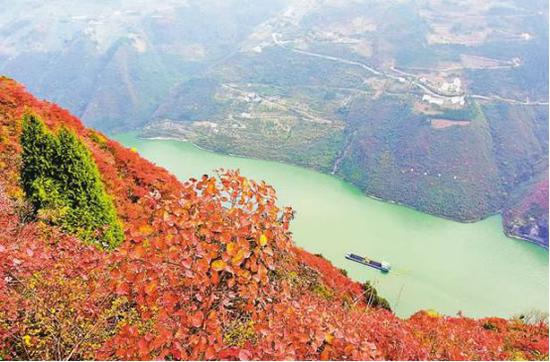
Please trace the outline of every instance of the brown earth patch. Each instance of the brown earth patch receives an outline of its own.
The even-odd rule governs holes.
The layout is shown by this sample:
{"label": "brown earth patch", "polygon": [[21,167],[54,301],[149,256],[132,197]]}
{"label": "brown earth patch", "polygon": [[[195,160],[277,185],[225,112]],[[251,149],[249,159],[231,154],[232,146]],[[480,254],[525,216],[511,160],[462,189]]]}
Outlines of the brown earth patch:
{"label": "brown earth patch", "polygon": [[472,122],[469,120],[453,120],[436,118],[434,119],[430,119],[430,123],[432,128],[437,129],[441,129],[453,126],[466,126],[470,124]]}

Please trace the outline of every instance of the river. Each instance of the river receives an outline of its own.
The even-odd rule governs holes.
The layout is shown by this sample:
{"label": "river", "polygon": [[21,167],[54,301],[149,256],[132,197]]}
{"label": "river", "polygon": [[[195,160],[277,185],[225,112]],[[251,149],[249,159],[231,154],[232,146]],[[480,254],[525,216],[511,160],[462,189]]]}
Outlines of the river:
{"label": "river", "polygon": [[[428,215],[406,207],[379,201],[366,197],[355,187],[335,177],[302,168],[275,162],[228,156],[202,150],[189,143],[179,141],[138,139],[135,133],[124,133],[112,137],[128,147],[134,147],[142,156],[172,172],[181,180],[202,175],[220,167],[240,170],[243,175],[258,180],[264,180],[274,186],[278,194],[280,205],[291,206],[297,211],[292,227],[295,243],[313,253],[320,253],[335,265],[346,270],[351,278],[360,281],[371,280],[381,295],[387,298],[397,315],[405,317],[420,309],[433,309],[444,314],[453,315],[460,311],[465,315],[473,317],[496,316],[506,317],[536,309],[548,311],[548,251],[524,241],[508,238],[502,233],[501,216],[494,216],[480,222],[464,224]],[[376,259],[388,261],[394,268],[388,275],[345,259],[344,254],[350,251]]]}

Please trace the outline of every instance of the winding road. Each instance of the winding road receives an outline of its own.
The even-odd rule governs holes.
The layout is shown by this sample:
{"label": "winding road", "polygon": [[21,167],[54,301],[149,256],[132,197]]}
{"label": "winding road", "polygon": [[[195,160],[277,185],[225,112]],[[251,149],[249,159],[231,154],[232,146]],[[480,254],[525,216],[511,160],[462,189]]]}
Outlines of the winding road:
{"label": "winding road", "polygon": [[[296,53],[319,58],[356,66],[360,67],[375,75],[384,77],[401,82],[405,79],[413,85],[421,89],[428,94],[439,98],[443,98],[449,100],[454,97],[461,96],[460,94],[454,95],[447,95],[434,90],[416,79],[413,75],[404,72],[398,71],[399,75],[395,75],[384,71],[378,70],[364,63],[343,58],[317,53],[285,46],[292,41],[280,41],[278,33],[272,33],[273,42],[278,46],[282,48]],[[497,95],[485,95],[473,94],[471,95],[467,95],[469,98],[476,99],[513,104],[528,105],[547,105],[550,103],[542,101],[534,101],[505,98]]]}

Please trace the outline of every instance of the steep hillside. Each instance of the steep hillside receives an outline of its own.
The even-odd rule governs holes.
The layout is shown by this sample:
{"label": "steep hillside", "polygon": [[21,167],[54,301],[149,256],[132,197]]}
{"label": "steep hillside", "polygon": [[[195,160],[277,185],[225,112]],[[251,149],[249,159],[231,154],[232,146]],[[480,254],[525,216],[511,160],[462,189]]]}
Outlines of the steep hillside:
{"label": "steep hillside", "polygon": [[238,0],[225,1],[222,7],[218,1],[187,1],[183,3],[166,0],[155,2],[122,0],[113,3],[99,2],[76,3],[65,0],[56,0],[46,3],[26,1],[9,4],[0,3],[6,10],[0,16],[0,72],[24,82],[35,94],[44,96],[68,108],[91,126],[108,131],[135,129],[148,121],[158,105],[169,96],[170,88],[232,53],[239,42],[247,36],[253,27],[281,9],[285,1],[273,1],[264,4],[244,3]]}
{"label": "steep hillside", "polygon": [[[386,359],[548,359],[548,327],[544,324],[492,318],[477,320],[461,317],[446,317],[433,312],[419,312],[405,321],[394,316],[368,285],[364,286],[349,279],[327,261],[295,246],[288,230],[293,210],[277,206],[275,190],[264,183],[245,179],[236,172],[220,170],[216,176],[203,176],[180,184],[172,175],[99,133],[85,127],[74,117],[56,105],[35,99],[13,80],[0,78],[0,358],[5,359],[342,359],[363,360]],[[77,239],[71,229],[65,232],[51,220],[33,212],[21,185],[21,170],[28,162],[23,158],[21,140],[24,116],[30,114],[42,121],[50,134],[59,136],[68,131],[86,147],[100,174],[101,182],[116,208],[117,217],[124,229],[124,241],[114,250],[109,251]]]}
{"label": "steep hillside", "polygon": [[499,183],[498,170],[494,161],[493,146],[487,122],[483,115],[473,111],[468,126],[452,126],[444,128],[436,128],[424,117],[410,112],[414,106],[404,99],[397,104],[391,99],[385,97],[376,101],[358,100],[350,110],[348,117],[356,130],[351,139],[347,156],[342,160],[338,174],[363,188],[369,194],[396,201],[430,213],[464,221],[478,220],[499,210],[502,194]]}
{"label": "steep hillside", "polygon": [[499,169],[501,184],[506,197],[502,206],[504,219],[504,228],[509,235],[526,239],[544,247],[548,249],[548,128],[549,124],[548,115],[548,107],[528,107],[520,105],[486,105],[484,110],[490,125],[494,148],[495,160]]}
{"label": "steep hillside", "polygon": [[504,213],[504,222],[506,231],[510,236],[523,238],[529,240],[542,246],[548,248],[548,206],[549,194],[548,190],[549,184],[548,171],[546,170],[539,175],[536,179],[525,184],[510,198],[511,200]]}

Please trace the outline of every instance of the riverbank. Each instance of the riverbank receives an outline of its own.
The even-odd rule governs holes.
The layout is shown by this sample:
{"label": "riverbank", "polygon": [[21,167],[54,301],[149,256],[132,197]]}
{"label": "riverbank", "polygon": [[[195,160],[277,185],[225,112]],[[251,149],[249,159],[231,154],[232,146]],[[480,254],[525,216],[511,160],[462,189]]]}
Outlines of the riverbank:
{"label": "riverbank", "polygon": [[[476,218],[472,218],[468,219],[464,218],[454,218],[447,215],[437,214],[421,208],[394,200],[383,198],[373,194],[369,194],[362,189],[362,193],[367,197],[378,201],[385,202],[405,207],[425,214],[460,223],[475,223],[497,215],[502,216],[502,209],[498,210],[495,212]],[[146,140],[171,140],[175,141],[186,142],[201,150],[239,158],[250,159],[261,161],[265,161],[276,162],[284,165],[289,164],[276,158],[268,159],[264,159],[243,155],[221,152],[201,146],[183,137],[157,136],[143,136],[140,132],[138,138]],[[343,181],[353,184],[353,182],[344,178],[337,174],[321,168],[312,167],[306,163],[303,164],[289,163],[298,167],[303,167],[328,175],[333,176]],[[502,229],[503,235],[514,239],[527,241],[546,249],[545,245],[529,239],[527,239],[508,233],[506,227],[505,223],[503,220]],[[354,184],[357,188],[359,186]]]}

